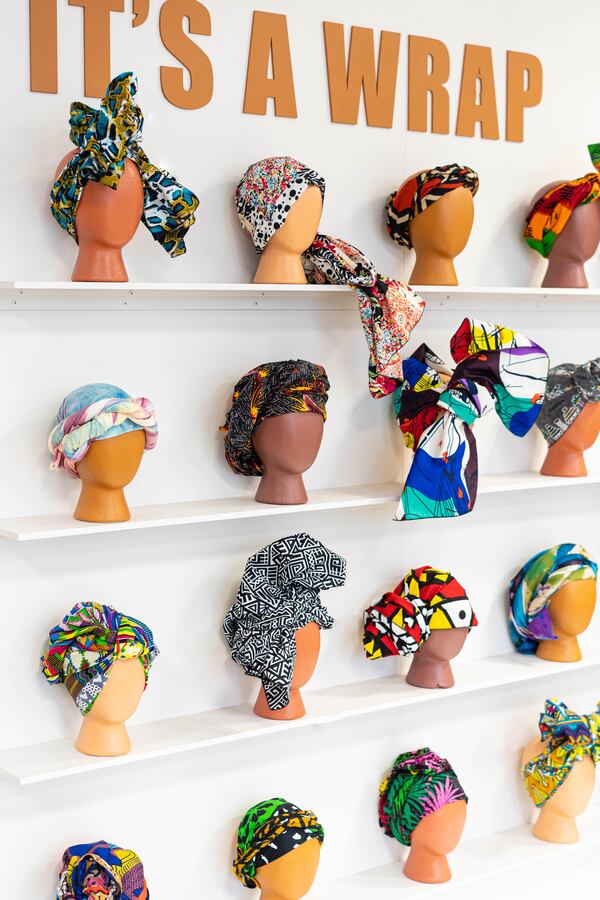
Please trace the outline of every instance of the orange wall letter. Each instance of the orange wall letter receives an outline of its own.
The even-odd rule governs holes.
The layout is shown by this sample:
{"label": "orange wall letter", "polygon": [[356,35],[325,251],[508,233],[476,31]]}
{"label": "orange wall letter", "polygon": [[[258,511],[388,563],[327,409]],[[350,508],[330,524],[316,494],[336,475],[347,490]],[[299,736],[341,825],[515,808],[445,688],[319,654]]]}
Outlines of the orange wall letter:
{"label": "orange wall letter", "polygon": [[450,75],[450,57],[446,45],[438,40],[419,36],[409,35],[408,111],[408,129],[412,131],[424,132],[428,131],[428,95],[431,95],[431,111],[432,133],[449,134],[449,95],[445,85]]}
{"label": "orange wall letter", "polygon": [[[507,51],[507,86],[506,109],[506,141],[522,142],[524,138],[524,109],[538,105],[541,101],[543,81],[542,64],[538,58],[530,54],[511,51]],[[525,86],[524,74],[527,74],[527,85]]]}
{"label": "orange wall letter", "polygon": [[164,46],[183,64],[190,74],[190,86],[186,89],[184,82],[184,69],[177,67],[160,66],[160,77],[162,92],[166,99],[175,106],[184,109],[197,109],[205,106],[212,100],[214,84],[212,65],[207,55],[194,43],[183,29],[183,19],[187,17],[191,34],[211,35],[211,22],[210,13],[204,5],[196,0],[165,0],[160,12],[160,33]]}
{"label": "orange wall letter", "polygon": [[83,8],[84,12],[84,92],[87,97],[103,97],[111,77],[110,50],[110,12],[124,12],[124,0],[69,0],[69,5]]}
{"label": "orange wall letter", "polygon": [[35,92],[58,93],[58,49],[56,0],[29,0],[30,22],[30,91]]}
{"label": "orange wall letter", "polygon": [[[273,98],[275,115],[281,117],[297,118],[297,112],[293,74],[286,15],[255,11],[253,15],[253,20],[243,109],[244,113],[256,115],[266,115],[268,98]],[[269,64],[271,60],[273,77],[269,78]]]}
{"label": "orange wall letter", "polygon": [[482,138],[499,140],[499,131],[493,67],[492,54],[490,47],[466,44],[465,46],[456,133],[461,136],[474,137],[476,122],[480,122]]}

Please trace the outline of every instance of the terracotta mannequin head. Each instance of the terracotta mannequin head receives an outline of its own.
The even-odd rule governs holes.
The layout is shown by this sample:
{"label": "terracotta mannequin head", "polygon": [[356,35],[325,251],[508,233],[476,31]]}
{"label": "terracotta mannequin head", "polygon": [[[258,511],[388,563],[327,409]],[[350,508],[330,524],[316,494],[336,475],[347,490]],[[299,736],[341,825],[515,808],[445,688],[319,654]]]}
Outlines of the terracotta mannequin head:
{"label": "terracotta mannequin head", "polygon": [[74,515],[77,520],[96,522],[113,522],[128,521],[131,516],[123,490],[134,478],[140,466],[145,446],[145,437],[142,429],[103,440],[92,442],[86,456],[75,465],[82,484],[80,497]]}
{"label": "terracotta mannequin head", "polygon": [[462,835],[466,820],[467,804],[463,799],[446,805],[423,818],[414,830],[412,834],[410,851],[404,866],[404,874],[412,880],[423,883],[443,883],[449,881],[452,877],[447,855],[456,849]]}
{"label": "terracotta mannequin head", "polygon": [[257,869],[256,880],[261,891],[260,900],[300,900],[307,895],[313,885],[320,861],[321,845],[318,840],[314,839],[305,842],[291,852]]}
{"label": "terracotta mannequin head", "polygon": [[312,465],[316,458],[322,441],[324,426],[323,414],[316,413],[292,413],[266,418],[255,430],[252,437],[253,447],[263,466],[263,474],[255,498],[258,502],[276,504],[305,504],[308,499],[302,476]]}
{"label": "terracotta mannequin head", "polygon": [[254,279],[255,283],[305,284],[307,282],[302,263],[302,255],[312,244],[318,231],[323,207],[322,191],[315,185],[310,185],[291,208],[284,223],[271,237],[261,255]]}
{"label": "terracotta mannequin head", "polygon": [[600,432],[600,402],[588,403],[561,437],[549,447],[547,454],[540,472],[544,475],[566,477],[579,477],[588,475],[584,457],[584,451],[590,448],[595,442]]}
{"label": "terracotta mannequin head", "polygon": [[127,754],[131,749],[131,742],[124,723],[132,716],[138,706],[145,688],[145,679],[144,670],[138,659],[129,660],[117,660],[112,667],[106,683],[91,709],[84,718],[76,745],[78,751],[92,756],[107,757]]}
{"label": "terracotta mannequin head", "polygon": [[406,677],[407,683],[415,686],[427,688],[448,688],[454,686],[455,681],[449,661],[457,656],[465,644],[470,628],[465,627],[440,630],[432,630],[428,638],[419,648],[412,658],[412,662]]}
{"label": "terracotta mannequin head", "polygon": [[472,192],[463,186],[451,191],[431,205],[412,220],[409,226],[411,241],[416,254],[415,264],[409,280],[413,284],[437,284],[458,285],[458,280],[454,266],[454,260],[465,248],[471,233],[474,217],[474,206]]}
{"label": "terracotta mannequin head", "polygon": [[291,686],[290,700],[287,706],[278,710],[270,710],[264,690],[261,686],[254,710],[255,714],[262,717],[277,720],[291,720],[303,717],[306,712],[300,689],[306,685],[312,676],[316,667],[320,650],[320,628],[315,622],[311,622],[296,631],[295,635],[296,643],[296,659]]}
{"label": "terracotta mannequin head", "polygon": [[588,628],[595,610],[597,585],[596,579],[589,579],[568,582],[551,596],[549,607],[549,611],[556,640],[541,640],[538,645],[536,655],[543,659],[560,662],[573,662],[581,660],[582,656],[577,637]]}

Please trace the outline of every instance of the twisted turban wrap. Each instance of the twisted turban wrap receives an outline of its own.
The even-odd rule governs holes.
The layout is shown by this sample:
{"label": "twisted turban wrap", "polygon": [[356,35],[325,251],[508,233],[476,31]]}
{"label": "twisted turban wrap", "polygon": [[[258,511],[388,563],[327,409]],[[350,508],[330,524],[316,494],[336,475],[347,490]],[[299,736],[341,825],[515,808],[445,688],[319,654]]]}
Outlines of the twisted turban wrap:
{"label": "twisted turban wrap", "polygon": [[108,900],[149,900],[150,895],[146,884],[142,862],[134,852],[103,841],[94,843],[77,845],[68,848],[63,855],[61,871],[56,900],[88,900],[98,897]]}
{"label": "twisted turban wrap", "polygon": [[567,363],[555,367],[549,370],[547,387],[540,415],[537,424],[549,446],[558,441],[573,423],[588,403],[600,403],[600,357],[579,365]]}

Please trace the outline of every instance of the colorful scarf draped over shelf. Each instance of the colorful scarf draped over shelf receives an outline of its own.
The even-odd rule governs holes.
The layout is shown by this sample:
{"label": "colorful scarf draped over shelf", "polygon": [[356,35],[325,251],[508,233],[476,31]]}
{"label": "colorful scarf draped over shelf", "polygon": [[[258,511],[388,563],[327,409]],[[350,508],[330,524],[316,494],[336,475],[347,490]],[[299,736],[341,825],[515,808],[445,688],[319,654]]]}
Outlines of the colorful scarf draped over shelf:
{"label": "colorful scarf draped over shelf", "polygon": [[592,162],[597,171],[571,181],[564,182],[553,187],[537,200],[526,218],[526,225],[524,236],[527,243],[544,257],[549,257],[556,240],[565,228],[576,207],[597,201],[600,197],[600,144],[590,144],[588,148]]}
{"label": "colorful scarf draped over shelf", "polygon": [[574,582],[597,578],[598,566],[590,557],[587,551],[580,544],[564,543],[535,554],[517,573],[509,585],[509,629],[511,638],[517,651],[522,654],[535,654],[539,641],[555,639],[549,607],[552,596],[565,585]]}
{"label": "colorful scarf draped over shelf", "polygon": [[386,593],[378,603],[368,608],[364,614],[364,628],[363,643],[366,656],[370,659],[378,659],[389,656],[406,656],[414,654],[428,638],[432,630],[443,630],[453,628],[471,628],[478,624],[477,619],[464,589],[451,574],[428,566],[410,570],[393,592]]}
{"label": "colorful scarf draped over shelf", "polygon": [[[422,315],[425,303],[409,286],[377,273],[373,264],[361,251],[342,240],[319,233],[302,257],[308,283],[346,285],[356,290],[361,321],[369,351],[369,386],[373,397],[383,397],[393,392],[402,378],[401,350]],[[325,181],[316,171],[289,157],[274,157],[261,160],[249,167],[236,188],[235,198],[238,215],[243,228],[251,237],[258,253],[262,253],[271,237],[284,225],[293,205],[309,186],[317,186],[324,197]]]}
{"label": "colorful scarf draped over shelf", "polygon": [[137,854],[130,850],[126,850],[105,841],[71,846],[63,853],[62,866],[57,893],[57,900],[90,900],[95,897],[104,900],[149,900],[150,896],[145,879],[143,865]]}
{"label": "colorful scarf draped over shelf", "polygon": [[240,824],[238,832],[236,856],[233,865],[234,874],[247,888],[255,888],[259,886],[256,879],[257,869],[286,855],[308,841],[317,839],[321,846],[324,841],[324,830],[313,812],[300,809],[282,798],[272,798],[256,805],[247,811]]}
{"label": "colorful scarf draped over shelf", "polygon": [[600,761],[600,702],[596,712],[589,715],[580,715],[572,711],[563,703],[555,699],[546,700],[544,712],[540,715],[539,728],[544,747],[544,751],[522,767],[522,774],[527,791],[537,807],[542,807],[552,797],[565,781],[576,763],[588,756],[596,766]]}
{"label": "colorful scarf draped over shelf", "polygon": [[231,650],[232,659],[244,668],[246,674],[261,679],[270,710],[282,709],[288,705],[296,656],[295,631],[314,621],[322,630],[332,628],[333,619],[320,599],[319,591],[344,585],[346,577],[346,561],[307,533],[300,533],[276,540],[248,559],[235,602],[224,620],[224,632]]}
{"label": "colorful scarf draped over shelf", "polygon": [[143,668],[147,687],[150,666],[160,651],[155,645],[152,631],[142,622],[111,607],[97,603],[84,602],[76,604],[60,623],[50,630],[47,649],[41,659],[43,673],[50,684],[64,683],[82,715],[86,715],[92,708],[108,679],[113,665],[119,660],[137,659]]}
{"label": "colorful scarf draped over shelf", "polygon": [[111,81],[98,110],[79,102],[72,102],[70,112],[70,139],[79,151],[64,167],[51,190],[51,211],[58,224],[78,242],[76,215],[83,191],[88,182],[97,182],[116,190],[123,174],[127,157],[133,161],[139,170],[144,190],[144,202],[142,221],[153,237],[174,258],[186,252],[184,237],[195,221],[195,213],[199,201],[194,193],[180,184],[170,173],[152,164],[140,146],[144,121],[141,109],[133,102],[138,89],[137,77],[131,72],[124,72]]}
{"label": "colorful scarf draped over shelf", "polygon": [[564,363],[549,370],[547,387],[542,408],[537,424],[549,446],[558,441],[575,421],[587,404],[600,402],[600,357],[581,364]]}
{"label": "colorful scarf draped over shelf", "polygon": [[413,832],[424,818],[451,803],[468,799],[454,771],[448,761],[427,748],[401,754],[396,759],[390,773],[381,784],[379,791],[379,824],[388,837],[392,837],[405,846],[410,846]]}
{"label": "colorful scarf draped over shelf", "polygon": [[472,430],[473,423],[493,407],[505,427],[514,435],[522,437],[530,430],[540,413],[548,370],[548,357],[545,351],[532,340],[507,328],[478,320],[466,318],[451,339],[451,354],[457,365],[453,372],[423,343],[404,364],[404,382],[395,395],[396,413],[406,446],[415,452],[405,484],[396,518],[412,519],[441,518],[464,515],[472,510],[476,500],[478,479],[477,447]]}

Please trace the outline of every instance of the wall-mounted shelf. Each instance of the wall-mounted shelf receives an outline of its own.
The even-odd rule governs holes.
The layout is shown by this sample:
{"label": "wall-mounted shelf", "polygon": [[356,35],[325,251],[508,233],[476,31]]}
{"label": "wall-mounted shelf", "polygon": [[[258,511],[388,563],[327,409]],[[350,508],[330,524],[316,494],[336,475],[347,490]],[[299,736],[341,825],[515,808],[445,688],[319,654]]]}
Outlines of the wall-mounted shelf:
{"label": "wall-mounted shelf", "polygon": [[72,740],[59,740],[0,751],[0,771],[16,780],[20,785],[26,785],[211,747],[301,728],[327,724],[355,717],[441,700],[507,685],[522,683],[600,666],[600,640],[584,642],[584,660],[567,666],[513,653],[475,660],[459,660],[453,664],[456,681],[454,688],[441,691],[425,690],[408,685],[402,676],[375,679],[307,692],[304,697],[308,714],[304,718],[293,721],[271,721],[254,716],[251,705],[235,706],[133,726],[129,729],[134,750],[127,756],[108,758],[94,758],[78,753]]}

